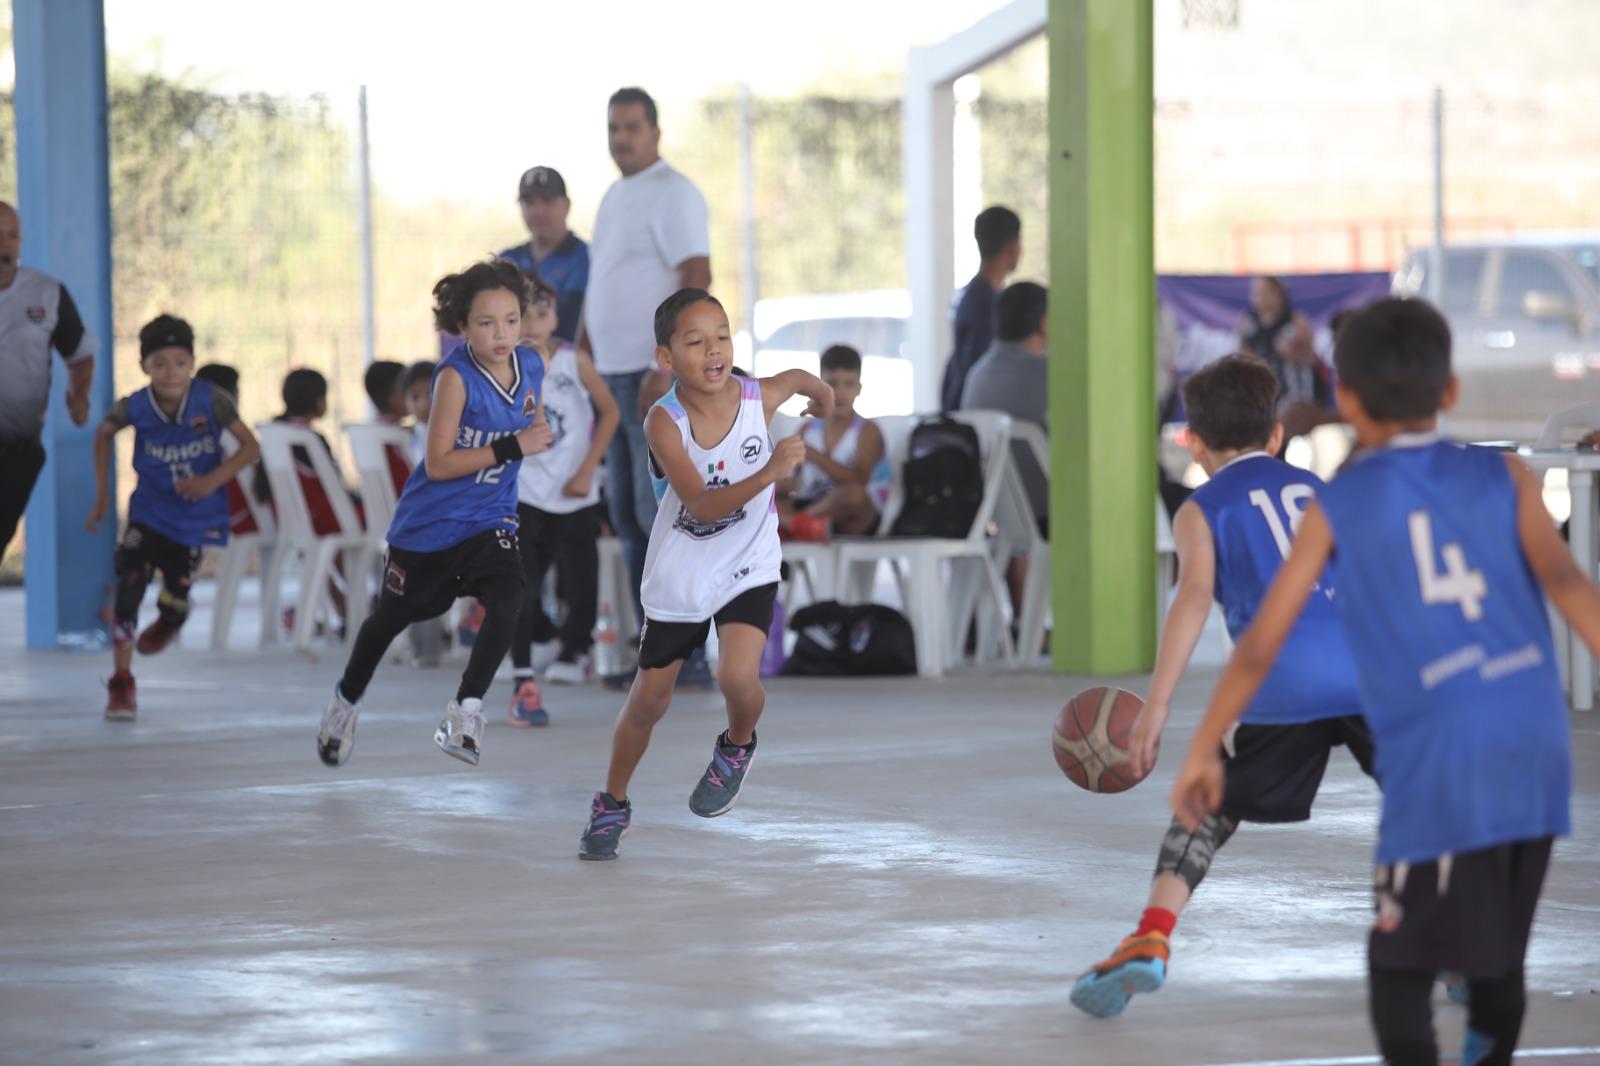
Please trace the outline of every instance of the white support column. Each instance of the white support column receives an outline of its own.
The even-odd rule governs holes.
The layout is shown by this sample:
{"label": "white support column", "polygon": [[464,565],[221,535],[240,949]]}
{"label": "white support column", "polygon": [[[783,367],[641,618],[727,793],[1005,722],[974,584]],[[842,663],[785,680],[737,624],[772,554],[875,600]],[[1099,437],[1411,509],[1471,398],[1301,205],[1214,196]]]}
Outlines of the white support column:
{"label": "white support column", "polygon": [[907,90],[903,112],[903,157],[906,265],[912,314],[908,327],[908,353],[913,370],[915,412],[937,411],[941,375],[951,341],[947,311],[953,288],[953,148],[954,96],[950,82],[930,86],[922,69],[925,50],[913,50],[907,64]]}

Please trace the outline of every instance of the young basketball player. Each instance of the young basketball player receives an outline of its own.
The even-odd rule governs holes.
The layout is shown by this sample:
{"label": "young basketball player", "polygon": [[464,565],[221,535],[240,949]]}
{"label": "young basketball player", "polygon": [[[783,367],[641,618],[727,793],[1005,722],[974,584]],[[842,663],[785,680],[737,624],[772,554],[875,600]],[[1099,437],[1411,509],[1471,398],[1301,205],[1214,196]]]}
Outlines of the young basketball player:
{"label": "young basketball player", "polygon": [[806,461],[795,476],[781,487],[779,508],[782,521],[802,540],[803,523],[795,520],[801,514],[831,525],[833,532],[852,536],[875,532],[890,486],[890,474],[882,436],[875,423],[856,414],[853,406],[861,391],[861,355],[852,347],[834,344],[820,354],[821,378],[834,392],[834,408],[831,418],[809,422],[801,432],[806,445]]}
{"label": "young basketball player", "polygon": [[[97,495],[86,524],[94,532],[110,510],[109,476],[114,434],[131,425],[136,432],[132,465],[138,482],[129,502],[128,521],[115,556],[116,591],[113,633],[114,674],[109,682],[105,718],[131,721],[136,715],[135,682],[130,670],[134,649],[151,656],[173,641],[189,615],[188,594],[203,545],[227,543],[230,516],[226,485],[260,453],[253,433],[239,418],[232,395],[195,376],[194,332],[186,320],[162,314],[139,331],[140,364],[151,380],[147,387],[117,401],[94,433],[94,454]],[[138,608],[156,569],[163,573],[156,620],[134,639]],[[233,455],[224,458],[220,434],[226,428],[239,444]]]}
{"label": "young basketball player", "polygon": [[641,639],[639,669],[616,724],[606,790],[595,794],[589,823],[580,840],[581,859],[612,860],[633,813],[626,791],[657,722],[665,715],[683,659],[702,644],[714,621],[722,650],[718,681],[726,701],[728,728],[714,741],[712,761],[688,800],[691,812],[706,818],[723,814],[736,803],[756,747],[755,727],[765,705],[758,667],[772,618],[781,561],[773,486],[802,462],[805,445],[798,435],[773,444],[768,429],[773,410],[798,392],[810,399],[806,414],[827,419],[834,402],[829,388],[816,377],[797,369],[759,380],[733,376],[731,329],[722,305],[703,289],[685,288],[664,300],[654,313],[657,365],[676,376],[672,388],[649,410],[645,422],[649,466],[659,503],[646,554],[642,592],[646,621]]}
{"label": "young basketball player", "polygon": [[[1229,788],[1220,808],[1191,829],[1174,820],[1162,841],[1146,908],[1135,932],[1075,983],[1070,998],[1076,1007],[1101,1018],[1121,1013],[1134,992],[1154,992],[1165,983],[1173,925],[1220,849],[1242,821],[1278,823],[1308,820],[1332,748],[1346,745],[1364,771],[1371,772],[1372,741],[1360,715],[1357,676],[1333,606],[1334,589],[1324,574],[1272,672],[1225,745]],[[1194,373],[1183,385],[1193,456],[1210,477],[1178,510],[1172,527],[1180,565],[1176,594],[1164,624],[1152,684],[1130,740],[1131,769],[1141,776],[1153,766],[1174,693],[1204,627],[1213,599],[1221,605],[1230,634],[1237,640],[1255,616],[1265,590],[1289,551],[1291,534],[1322,483],[1315,475],[1274,459],[1283,431],[1276,419],[1278,383],[1271,369],[1255,356],[1233,354]]]}
{"label": "young basketball player", "polygon": [[482,700],[509,646],[521,600],[523,574],[516,542],[516,485],[521,458],[548,448],[551,436],[539,408],[545,365],[539,353],[517,345],[529,296],[525,276],[509,261],[488,261],[442,278],[434,288],[436,327],[464,338],[435,372],[425,459],[408,478],[388,531],[388,549],[378,607],[363,624],[321,724],[317,746],[320,759],[332,768],[343,764],[351,754],[360,701],[389,644],[411,623],[440,616],[462,595],[477,595],[487,613],[454,699],[450,701],[434,739],[444,752],[475,766],[479,761],[483,725]]}
{"label": "young basketball player", "polygon": [[1439,439],[1436,417],[1456,401],[1448,325],[1421,300],[1389,299],[1358,314],[1335,347],[1338,408],[1355,430],[1360,450],[1308,508],[1291,552],[1223,673],[1174,789],[1173,808],[1186,826],[1204,825],[1233,785],[1217,750],[1228,726],[1249,706],[1331,561],[1340,619],[1361,679],[1362,708],[1374,738],[1383,802],[1376,856],[1377,917],[1369,942],[1370,1010],[1382,1055],[1397,1066],[1438,1062],[1429,995],[1436,972],[1448,968],[1468,978],[1468,1028],[1463,1063],[1510,1064],[1525,1007],[1525,949],[1554,837],[1570,833],[1570,758],[1566,703],[1556,667],[1545,594],[1591,648],[1600,651],[1600,592],[1573,562],[1542,503],[1540,480],[1513,456]]}
{"label": "young basketball player", "polygon": [[[532,301],[523,322],[523,343],[543,353],[550,362],[544,385],[544,416],[551,429],[552,443],[547,450],[523,462],[518,481],[519,542],[526,578],[523,602],[512,646],[514,693],[507,719],[515,726],[545,726],[549,720],[535,676],[542,669],[550,682],[573,684],[587,680],[588,655],[596,622],[599,574],[596,472],[621,418],[616,401],[587,354],[553,335],[557,324],[556,291],[538,276],[531,276]],[[560,627],[545,615],[542,599],[545,575],[553,564],[568,607]]]}

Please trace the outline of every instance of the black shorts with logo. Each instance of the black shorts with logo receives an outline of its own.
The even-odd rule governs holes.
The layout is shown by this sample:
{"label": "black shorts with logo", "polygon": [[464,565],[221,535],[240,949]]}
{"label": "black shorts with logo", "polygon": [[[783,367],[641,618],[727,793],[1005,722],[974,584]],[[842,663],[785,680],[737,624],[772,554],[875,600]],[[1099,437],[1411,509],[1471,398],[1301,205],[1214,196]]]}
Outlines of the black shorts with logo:
{"label": "black shorts with logo", "polygon": [[160,570],[168,586],[186,585],[191,581],[201,559],[202,549],[198,546],[184,545],[141,523],[130,523],[124,531],[114,556],[114,573],[120,580],[135,579],[146,584],[153,578],[153,570]]}
{"label": "black shorts with logo", "polygon": [[770,630],[778,587],[777,582],[745,590],[717,611],[712,619],[699,622],[665,622],[647,618],[641,635],[639,666],[643,669],[662,669],[688,656],[705,642],[713,621],[719,628],[731,622],[757,627],[765,634]]}
{"label": "black shorts with logo", "polygon": [[1312,806],[1323,777],[1330,753],[1335,747],[1346,746],[1365,774],[1373,775],[1374,744],[1364,719],[1359,716],[1343,716],[1302,723],[1278,725],[1240,723],[1225,745],[1225,791],[1220,813],[1244,821],[1274,824],[1309,820]]}
{"label": "black shorts with logo", "polygon": [[1522,969],[1534,915],[1552,850],[1551,837],[1520,841],[1424,862],[1383,864],[1375,869],[1375,923],[1369,939],[1369,963],[1373,969],[1456,972],[1472,980],[1495,980]]}
{"label": "black shorts with logo", "polygon": [[475,534],[448,548],[430,552],[413,551],[391,546],[386,557],[382,589],[378,610],[392,616],[401,616],[410,624],[443,615],[459,597],[470,596],[486,599],[490,587],[512,584],[520,592],[525,579],[516,530],[498,529]]}

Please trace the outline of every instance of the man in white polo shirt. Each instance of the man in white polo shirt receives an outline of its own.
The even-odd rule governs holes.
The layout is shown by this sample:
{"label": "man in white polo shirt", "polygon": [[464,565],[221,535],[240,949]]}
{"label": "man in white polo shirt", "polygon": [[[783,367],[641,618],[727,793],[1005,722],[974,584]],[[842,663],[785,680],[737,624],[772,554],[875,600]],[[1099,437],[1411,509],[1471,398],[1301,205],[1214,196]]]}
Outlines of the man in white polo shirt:
{"label": "man in white polo shirt", "polygon": [[0,558],[4,553],[24,512],[45,457],[41,438],[48,405],[51,370],[50,350],[54,347],[69,367],[67,411],[76,426],[86,425],[96,339],[86,328],[66,288],[55,278],[19,265],[22,238],[19,214],[12,205],[0,200]]}
{"label": "man in white polo shirt", "polygon": [[644,618],[638,599],[648,538],[657,506],[645,465],[646,446],[639,400],[641,382],[654,371],[653,313],[660,302],[682,287],[708,288],[711,282],[707,202],[693,182],[660,158],[657,108],[651,96],[640,88],[622,88],[611,96],[608,107],[609,148],[622,176],[608,189],[598,208],[590,250],[590,271],[578,346],[587,348],[621,409],[622,422],[606,453],[607,493],[610,517],[628,562],[637,617]]}

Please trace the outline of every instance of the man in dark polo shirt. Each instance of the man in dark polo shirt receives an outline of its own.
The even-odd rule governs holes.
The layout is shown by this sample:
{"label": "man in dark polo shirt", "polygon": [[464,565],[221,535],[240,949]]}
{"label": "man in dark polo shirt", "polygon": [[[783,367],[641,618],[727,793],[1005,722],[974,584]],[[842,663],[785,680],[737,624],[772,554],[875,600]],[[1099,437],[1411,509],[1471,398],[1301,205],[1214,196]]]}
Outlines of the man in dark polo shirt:
{"label": "man in dark polo shirt", "polygon": [[70,369],[66,408],[74,424],[82,427],[87,422],[96,339],[85,327],[68,291],[58,280],[19,264],[21,241],[20,217],[12,205],[0,200],[0,558],[4,554],[22,516],[45,457],[41,438],[47,410],[52,366],[49,352],[53,347]]}
{"label": "man in dark polo shirt", "polygon": [[570,203],[562,176],[552,167],[536,166],[523,174],[519,184],[519,197],[523,218],[532,240],[502,251],[501,257],[516,263],[524,271],[535,272],[556,291],[558,324],[554,335],[571,343],[575,341],[583,300],[589,277],[589,250],[587,244],[570,231],[567,225]]}
{"label": "man in dark polo shirt", "polygon": [[997,297],[1008,276],[1015,271],[1021,255],[1019,216],[1005,206],[991,206],[975,217],[974,234],[980,255],[979,271],[957,295],[952,315],[953,350],[946,365],[941,385],[941,412],[959,410],[967,374],[988,349],[994,336]]}

